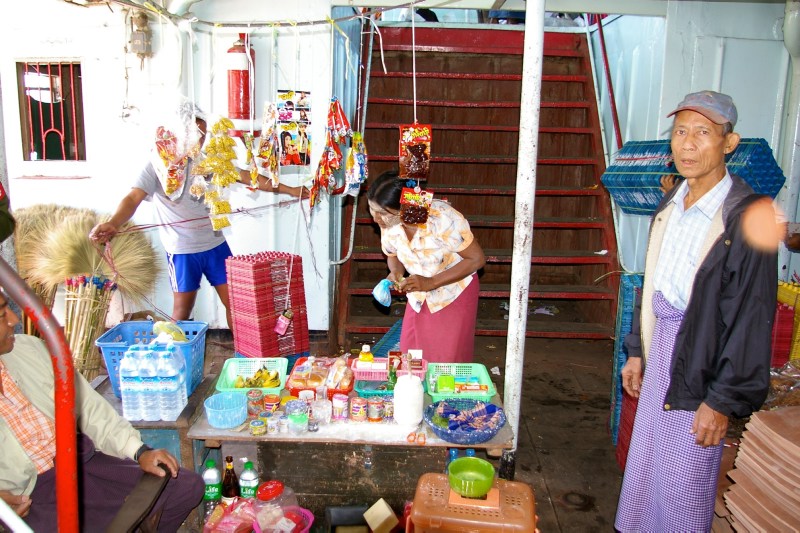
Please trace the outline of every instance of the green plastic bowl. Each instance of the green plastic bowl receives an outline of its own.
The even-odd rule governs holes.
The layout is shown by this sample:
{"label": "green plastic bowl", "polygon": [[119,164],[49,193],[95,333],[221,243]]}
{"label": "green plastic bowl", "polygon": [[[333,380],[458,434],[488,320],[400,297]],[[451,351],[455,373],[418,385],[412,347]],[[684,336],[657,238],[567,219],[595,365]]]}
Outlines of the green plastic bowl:
{"label": "green plastic bowl", "polygon": [[493,484],[495,472],[492,464],[485,460],[475,457],[463,457],[453,460],[448,467],[448,474],[449,484],[452,490],[464,497],[471,498],[482,498],[488,493]]}

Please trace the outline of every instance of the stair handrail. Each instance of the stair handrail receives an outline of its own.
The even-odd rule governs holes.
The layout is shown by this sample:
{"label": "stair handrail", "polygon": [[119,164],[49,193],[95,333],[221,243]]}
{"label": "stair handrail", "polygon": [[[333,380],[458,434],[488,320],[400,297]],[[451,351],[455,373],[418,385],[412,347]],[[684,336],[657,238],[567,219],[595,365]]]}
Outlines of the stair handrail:
{"label": "stair handrail", "polygon": [[56,449],[55,465],[58,529],[59,533],[69,533],[78,532],[78,504],[76,430],[74,383],[74,370],[71,352],[62,328],[57,321],[50,310],[4,259],[0,258],[0,284],[9,296],[31,319],[43,338],[53,361],[54,377],[55,427]]}
{"label": "stair handrail", "polygon": [[[338,260],[330,260],[330,266],[338,266],[343,264],[351,259],[354,248],[354,237],[359,194],[353,197],[353,205],[350,226],[350,231],[347,254],[342,258]],[[365,131],[369,83],[370,81],[370,68],[363,69],[365,78],[364,84],[363,99],[359,113],[360,118],[358,126],[358,130],[363,135]],[[368,55],[367,66],[371,65],[372,57],[372,49],[374,41],[374,35],[376,31],[376,26],[372,17],[365,18],[370,24]]]}
{"label": "stair handrail", "polygon": [[603,15],[597,15],[597,20],[598,36],[600,45],[607,88],[609,95],[609,102],[617,147],[615,152],[621,150],[623,144],[620,127],[613,86],[604,35],[602,21]]}

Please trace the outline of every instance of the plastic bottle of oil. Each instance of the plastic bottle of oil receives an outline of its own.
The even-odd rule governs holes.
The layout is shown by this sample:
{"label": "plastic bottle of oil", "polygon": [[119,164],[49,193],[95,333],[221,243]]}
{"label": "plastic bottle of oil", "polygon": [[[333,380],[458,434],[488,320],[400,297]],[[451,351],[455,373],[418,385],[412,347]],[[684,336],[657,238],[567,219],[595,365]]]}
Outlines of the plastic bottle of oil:
{"label": "plastic bottle of oil", "polygon": [[369,345],[363,344],[359,356],[359,361],[366,362],[372,362],[374,358]]}

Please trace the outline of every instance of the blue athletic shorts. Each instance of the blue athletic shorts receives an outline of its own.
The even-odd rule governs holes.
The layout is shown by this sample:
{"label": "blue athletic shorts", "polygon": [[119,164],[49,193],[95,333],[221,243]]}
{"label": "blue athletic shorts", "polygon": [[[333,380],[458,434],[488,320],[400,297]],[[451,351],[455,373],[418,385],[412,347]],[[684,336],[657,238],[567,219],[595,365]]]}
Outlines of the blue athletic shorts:
{"label": "blue athletic shorts", "polygon": [[226,241],[212,249],[204,252],[185,254],[167,254],[167,259],[170,283],[173,292],[193,292],[199,289],[202,276],[204,275],[212,287],[227,284],[225,261],[232,253]]}

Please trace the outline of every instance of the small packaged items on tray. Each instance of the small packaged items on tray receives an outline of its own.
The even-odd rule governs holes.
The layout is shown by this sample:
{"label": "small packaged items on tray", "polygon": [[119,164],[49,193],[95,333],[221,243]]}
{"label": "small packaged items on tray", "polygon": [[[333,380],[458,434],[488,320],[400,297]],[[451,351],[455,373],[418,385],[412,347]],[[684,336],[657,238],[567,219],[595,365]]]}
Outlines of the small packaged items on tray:
{"label": "small packaged items on tray", "polygon": [[337,358],[317,357],[311,357],[307,358],[299,358],[287,382],[287,387],[293,396],[297,396],[301,390],[308,389],[316,391],[317,387],[326,386],[328,399],[332,399],[335,393],[348,393],[352,390],[354,382],[354,373],[348,366],[348,360],[345,355]]}

